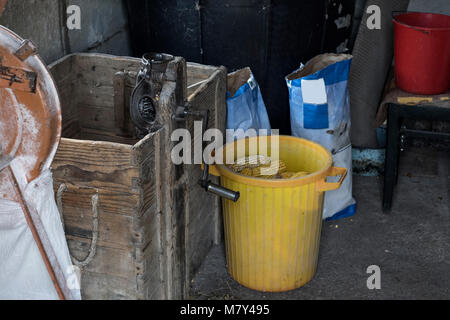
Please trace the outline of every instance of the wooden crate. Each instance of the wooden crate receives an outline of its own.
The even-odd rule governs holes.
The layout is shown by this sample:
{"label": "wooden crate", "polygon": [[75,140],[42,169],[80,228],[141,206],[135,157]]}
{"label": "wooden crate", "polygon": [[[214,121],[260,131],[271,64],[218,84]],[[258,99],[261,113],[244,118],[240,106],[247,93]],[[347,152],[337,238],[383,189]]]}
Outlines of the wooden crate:
{"label": "wooden crate", "polygon": [[[194,165],[174,166],[170,160],[170,154],[173,144],[170,140],[170,133],[179,125],[167,118],[160,129],[140,140],[136,139],[128,113],[124,113],[124,124],[118,127],[115,105],[122,103],[128,111],[131,92],[135,84],[136,73],[140,66],[140,59],[94,54],[72,54],[50,65],[50,69],[58,88],[62,104],[63,124],[63,137],[52,168],[55,182],[55,187],[61,203],[69,247],[73,256],[80,260],[88,256],[93,238],[93,197],[98,196],[98,238],[95,255],[88,265],[82,268],[82,295],[84,299],[176,299],[188,297],[190,282],[214,243],[221,241],[220,212],[220,200],[202,190],[198,185],[201,175],[201,169]],[[211,109],[210,126],[224,130],[226,113],[226,69],[185,63],[183,59],[177,58],[168,66],[167,81],[161,93],[160,102],[167,112],[167,117],[186,99],[196,109]],[[118,71],[124,73],[125,87],[124,92],[114,92],[114,80]],[[192,130],[194,121],[189,121],[186,126]]]}

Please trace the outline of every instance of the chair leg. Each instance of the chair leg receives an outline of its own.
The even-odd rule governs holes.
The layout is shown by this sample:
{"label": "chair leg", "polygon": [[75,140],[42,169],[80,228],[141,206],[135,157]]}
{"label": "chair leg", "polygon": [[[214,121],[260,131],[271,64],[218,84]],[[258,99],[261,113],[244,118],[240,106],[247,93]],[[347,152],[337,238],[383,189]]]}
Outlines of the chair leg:
{"label": "chair leg", "polygon": [[[400,140],[402,140],[401,128],[398,129],[400,130],[397,139],[398,143],[397,154],[396,160],[397,158],[395,169],[395,185],[396,187],[398,183],[399,173],[400,156],[402,152],[402,143],[404,143]],[[399,119],[398,121],[400,121]]]}
{"label": "chair leg", "polygon": [[384,187],[383,202],[383,209],[387,211],[391,209],[392,205],[392,201],[394,189],[396,182],[398,171],[398,163],[400,148],[400,121],[395,105],[388,105],[388,120],[387,143],[387,149],[385,167]]}

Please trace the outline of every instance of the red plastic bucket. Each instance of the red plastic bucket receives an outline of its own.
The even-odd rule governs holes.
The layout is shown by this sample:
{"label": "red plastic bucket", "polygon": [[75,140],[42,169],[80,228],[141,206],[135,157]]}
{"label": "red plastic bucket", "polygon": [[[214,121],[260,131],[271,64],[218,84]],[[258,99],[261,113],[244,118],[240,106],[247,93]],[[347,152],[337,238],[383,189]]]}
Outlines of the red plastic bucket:
{"label": "red plastic bucket", "polygon": [[398,87],[403,90],[412,93],[426,95],[441,94],[449,90],[450,86],[450,16],[439,14],[409,12],[394,16],[395,34],[395,52],[396,74],[396,82]]}

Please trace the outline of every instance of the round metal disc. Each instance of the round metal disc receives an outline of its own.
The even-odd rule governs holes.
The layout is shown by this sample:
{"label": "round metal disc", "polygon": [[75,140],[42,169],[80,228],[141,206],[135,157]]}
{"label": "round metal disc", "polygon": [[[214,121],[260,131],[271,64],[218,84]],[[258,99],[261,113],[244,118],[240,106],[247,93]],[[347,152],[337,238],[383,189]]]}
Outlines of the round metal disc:
{"label": "round metal disc", "polygon": [[[16,54],[23,43],[23,39],[4,27],[0,26],[0,67],[23,70],[35,73],[37,77],[36,88],[35,92],[28,91],[11,86],[3,85],[0,89],[0,142],[3,154],[13,157],[11,166],[19,184],[22,189],[40,175],[42,171],[49,169],[57,149],[61,135],[61,111],[60,102],[54,82],[44,63],[37,54],[32,54],[22,61]],[[16,200],[5,172],[0,172],[0,199]]]}

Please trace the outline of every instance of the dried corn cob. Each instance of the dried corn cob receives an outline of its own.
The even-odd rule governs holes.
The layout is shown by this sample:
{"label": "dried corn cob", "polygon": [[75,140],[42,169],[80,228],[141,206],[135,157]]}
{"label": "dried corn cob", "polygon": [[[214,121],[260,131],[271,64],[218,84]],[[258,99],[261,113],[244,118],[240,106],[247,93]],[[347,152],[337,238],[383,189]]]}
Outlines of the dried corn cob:
{"label": "dried corn cob", "polygon": [[274,161],[269,165],[271,166],[265,167],[263,166],[256,168],[253,169],[252,176],[257,177],[263,177],[272,178],[278,175],[287,171],[287,167],[283,161],[279,160],[280,161]]}
{"label": "dried corn cob", "polygon": [[228,167],[238,173],[247,168],[255,168],[261,166],[268,166],[271,164],[271,160],[268,158],[263,156],[257,155],[259,156],[252,156],[244,158],[238,159],[235,164],[234,164]]}
{"label": "dried corn cob", "polygon": [[304,172],[288,172],[286,165],[282,160],[271,161],[268,157],[260,156],[253,156],[239,159],[235,164],[228,167],[235,172],[246,176],[267,179],[293,179],[303,177],[310,173]]}
{"label": "dried corn cob", "polygon": [[284,172],[286,173],[282,173],[281,176],[282,179],[293,179],[303,177],[308,175],[310,173],[304,172]]}

